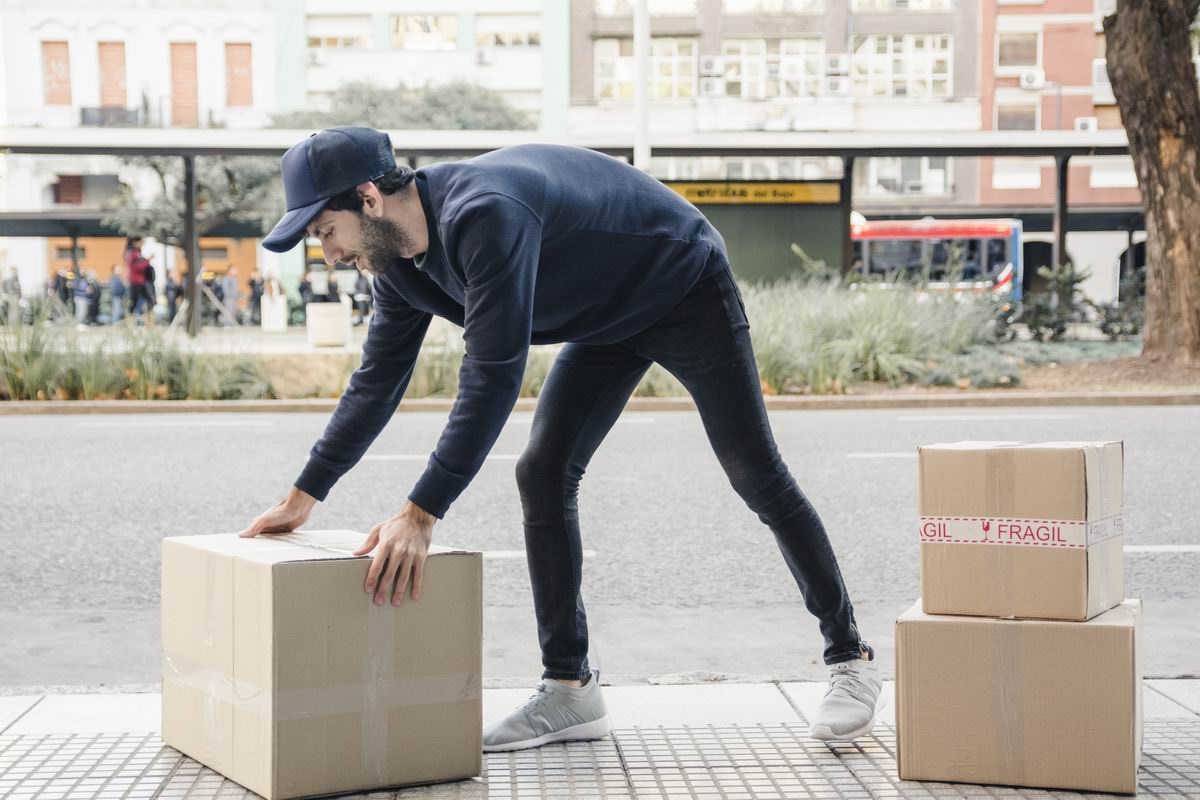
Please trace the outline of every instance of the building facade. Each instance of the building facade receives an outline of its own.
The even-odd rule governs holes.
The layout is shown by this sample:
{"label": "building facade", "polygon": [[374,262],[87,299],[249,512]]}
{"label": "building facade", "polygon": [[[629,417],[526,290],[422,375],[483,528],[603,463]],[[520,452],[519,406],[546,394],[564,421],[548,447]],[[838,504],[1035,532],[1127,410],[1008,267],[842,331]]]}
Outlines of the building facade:
{"label": "building facade", "polygon": [[[129,126],[254,128],[264,125],[275,110],[276,62],[274,43],[274,10],[268,0],[171,0],[107,0],[103,4],[73,0],[6,0],[0,4],[0,126],[25,127]],[[148,199],[160,191],[156,175],[112,157],[46,156],[6,156],[0,191],[0,211],[41,212],[92,226],[124,185]],[[0,261],[17,266],[24,293],[36,293],[57,270],[79,264],[106,280],[121,257],[121,239],[86,235],[78,239],[73,260],[70,238],[11,236],[0,240]],[[258,264],[253,240],[207,240],[208,253],[227,257],[210,259],[204,266],[220,271],[240,257],[243,277]],[[160,272],[174,268],[179,257],[175,248],[150,243]]]}

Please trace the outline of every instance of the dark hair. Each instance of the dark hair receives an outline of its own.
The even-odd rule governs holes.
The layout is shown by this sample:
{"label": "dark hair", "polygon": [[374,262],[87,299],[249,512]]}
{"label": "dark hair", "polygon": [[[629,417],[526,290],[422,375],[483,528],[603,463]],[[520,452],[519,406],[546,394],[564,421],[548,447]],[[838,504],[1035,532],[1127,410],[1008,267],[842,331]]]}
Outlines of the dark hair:
{"label": "dark hair", "polygon": [[[406,165],[401,165],[377,178],[370,181],[377,187],[381,194],[390,195],[402,190],[406,190],[413,180],[415,176],[414,170]],[[361,212],[363,205],[362,199],[357,192],[357,187],[352,187],[330,198],[325,208],[329,210],[343,210]]]}
{"label": "dark hair", "polygon": [[131,235],[126,237],[125,246],[125,251],[133,248],[135,242],[143,240],[144,237],[140,235]]}

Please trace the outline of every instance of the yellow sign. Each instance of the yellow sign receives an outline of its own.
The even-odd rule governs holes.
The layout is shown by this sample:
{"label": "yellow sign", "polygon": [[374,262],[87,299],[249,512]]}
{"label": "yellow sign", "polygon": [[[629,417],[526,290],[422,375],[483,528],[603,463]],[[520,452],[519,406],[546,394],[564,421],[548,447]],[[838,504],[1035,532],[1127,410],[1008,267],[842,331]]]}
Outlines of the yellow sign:
{"label": "yellow sign", "polygon": [[694,204],[836,204],[840,202],[840,185],[836,182],[795,182],[773,181],[729,182],[668,182],[664,184]]}

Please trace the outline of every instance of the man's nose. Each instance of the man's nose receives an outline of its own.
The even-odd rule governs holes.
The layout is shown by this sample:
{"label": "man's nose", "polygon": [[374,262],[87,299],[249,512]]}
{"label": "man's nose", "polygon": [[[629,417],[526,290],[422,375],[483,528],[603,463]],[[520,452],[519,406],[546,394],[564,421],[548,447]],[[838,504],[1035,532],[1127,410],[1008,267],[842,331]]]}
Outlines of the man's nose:
{"label": "man's nose", "polygon": [[322,252],[324,261],[328,266],[333,267],[340,258],[341,254],[340,249],[322,243]]}

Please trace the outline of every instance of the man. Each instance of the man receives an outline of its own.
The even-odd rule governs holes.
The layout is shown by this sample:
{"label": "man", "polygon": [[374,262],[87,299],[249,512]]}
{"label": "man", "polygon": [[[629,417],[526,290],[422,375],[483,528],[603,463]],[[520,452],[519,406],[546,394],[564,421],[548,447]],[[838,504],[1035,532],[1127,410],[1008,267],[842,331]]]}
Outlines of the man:
{"label": "man", "polygon": [[421,343],[434,313],[464,327],[465,348],[457,400],[425,471],[396,515],[373,527],[357,555],[376,551],[364,585],[378,603],[402,603],[411,574],[413,600],[418,600],[433,527],[479,470],[517,399],[530,344],[565,342],[541,389],[528,444],[516,467],[543,664],[542,680],[526,704],[484,730],[484,751],[514,750],[559,741],[598,738],[611,730],[595,671],[589,668],[586,617],[580,593],[582,556],[576,498],[584,468],[650,365],[657,361],[679,378],[694,399],[712,445],[735,490],[772,531],[824,637],[830,687],[809,733],[821,739],[851,738],[870,731],[883,700],[874,651],[859,635],[848,596],[824,527],[779,456],[767,418],[744,310],[721,236],[696,208],[643,172],[607,156],[577,147],[533,144],[503,148],[471,159],[411,169],[396,166],[387,134],[363,127],[325,129],[291,148],[281,159],[288,211],[262,243],[268,250],[287,251],[308,234],[319,239],[327,262],[345,261],[372,273],[375,306],[361,362],[298,479],[283,501],[254,519],[241,536],[294,531],[341,475],[354,466],[392,416],[410,380]]}

